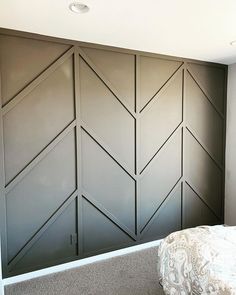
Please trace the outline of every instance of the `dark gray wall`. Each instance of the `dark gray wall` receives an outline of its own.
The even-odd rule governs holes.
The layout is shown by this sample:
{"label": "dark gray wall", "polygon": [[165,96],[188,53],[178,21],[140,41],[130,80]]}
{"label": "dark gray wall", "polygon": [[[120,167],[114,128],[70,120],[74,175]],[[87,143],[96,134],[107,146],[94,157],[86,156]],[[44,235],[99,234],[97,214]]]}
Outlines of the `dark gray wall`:
{"label": "dark gray wall", "polygon": [[196,225],[221,223],[223,218],[225,98],[226,67],[176,58],[48,38],[2,30],[0,40],[1,97],[2,102],[0,135],[1,141],[0,168],[1,178],[1,224],[4,277],[48,266],[163,237],[173,231]]}

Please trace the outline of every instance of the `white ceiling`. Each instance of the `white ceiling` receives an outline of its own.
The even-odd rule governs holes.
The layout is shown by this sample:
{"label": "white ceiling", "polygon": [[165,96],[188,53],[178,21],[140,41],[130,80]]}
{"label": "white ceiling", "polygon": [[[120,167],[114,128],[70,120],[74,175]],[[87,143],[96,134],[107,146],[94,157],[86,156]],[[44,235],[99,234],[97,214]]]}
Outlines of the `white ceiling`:
{"label": "white ceiling", "polygon": [[114,46],[171,55],[230,64],[236,62],[236,48],[228,44],[236,38],[236,0],[136,0],[84,0],[78,1],[89,5],[90,11],[86,14],[74,14],[67,8],[73,0],[0,0],[0,27],[32,32],[46,35]]}

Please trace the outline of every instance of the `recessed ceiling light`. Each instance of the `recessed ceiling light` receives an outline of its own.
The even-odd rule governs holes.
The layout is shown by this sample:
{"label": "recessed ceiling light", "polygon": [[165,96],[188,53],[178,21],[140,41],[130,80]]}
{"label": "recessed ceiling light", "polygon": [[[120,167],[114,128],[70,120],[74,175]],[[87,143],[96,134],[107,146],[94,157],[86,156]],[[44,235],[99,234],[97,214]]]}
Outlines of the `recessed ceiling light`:
{"label": "recessed ceiling light", "polygon": [[70,4],[69,7],[70,10],[75,13],[81,13],[79,14],[85,13],[89,11],[89,7],[85,4],[77,2],[74,2]]}
{"label": "recessed ceiling light", "polygon": [[231,42],[230,43],[231,46],[236,46],[236,40],[235,40]]}

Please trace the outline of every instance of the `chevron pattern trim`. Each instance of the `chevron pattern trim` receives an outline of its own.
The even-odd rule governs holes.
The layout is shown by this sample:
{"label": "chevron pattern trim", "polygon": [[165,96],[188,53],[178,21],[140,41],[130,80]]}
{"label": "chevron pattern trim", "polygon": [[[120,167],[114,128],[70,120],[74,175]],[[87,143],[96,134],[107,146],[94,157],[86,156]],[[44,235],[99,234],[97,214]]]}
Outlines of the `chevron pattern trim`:
{"label": "chevron pattern trim", "polygon": [[[1,125],[2,151],[0,160],[2,177],[1,224],[4,276],[13,275],[147,241],[161,238],[174,231],[202,224],[215,224],[223,222],[225,115],[225,85],[226,69],[221,66],[166,57],[85,45],[71,45],[0,34],[1,84]],[[13,47],[18,49],[18,54],[12,57]]]}

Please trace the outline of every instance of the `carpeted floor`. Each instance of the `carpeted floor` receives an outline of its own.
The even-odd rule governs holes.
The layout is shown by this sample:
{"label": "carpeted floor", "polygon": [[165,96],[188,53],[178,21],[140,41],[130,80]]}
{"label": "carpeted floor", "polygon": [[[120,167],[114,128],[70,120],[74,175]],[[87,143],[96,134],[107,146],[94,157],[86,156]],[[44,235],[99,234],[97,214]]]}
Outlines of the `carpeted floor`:
{"label": "carpeted floor", "polygon": [[12,285],[6,287],[6,295],[70,295],[148,295],[164,295],[158,283],[157,276],[157,246],[149,249],[144,250],[96,263],[91,264],[70,270]]}

